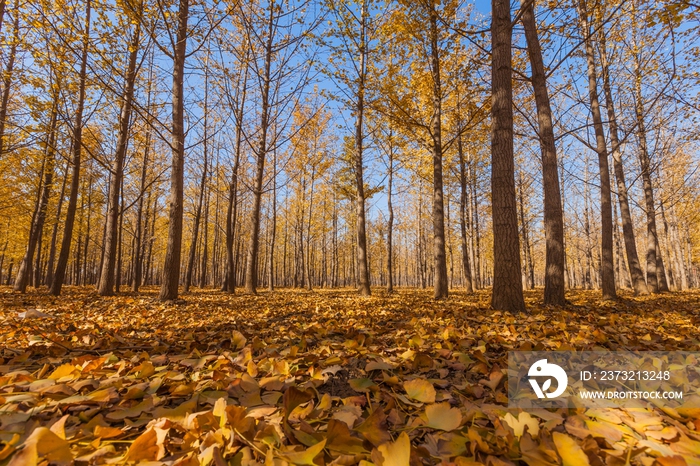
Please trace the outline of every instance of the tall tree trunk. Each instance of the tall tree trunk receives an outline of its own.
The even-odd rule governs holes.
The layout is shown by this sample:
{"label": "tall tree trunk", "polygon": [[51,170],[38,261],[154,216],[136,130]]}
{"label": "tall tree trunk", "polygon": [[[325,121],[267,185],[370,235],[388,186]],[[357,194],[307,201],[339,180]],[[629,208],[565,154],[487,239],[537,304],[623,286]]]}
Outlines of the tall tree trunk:
{"label": "tall tree trunk", "polygon": [[469,204],[471,224],[473,228],[473,232],[471,246],[473,253],[471,257],[473,258],[473,274],[474,288],[479,290],[482,286],[481,260],[479,211],[478,208],[479,203],[478,199],[477,178],[476,171],[473,165],[473,160],[470,154],[467,161],[467,174],[469,182],[470,204]]}
{"label": "tall tree trunk", "polygon": [[363,296],[371,295],[366,232],[366,214],[363,167],[364,163],[364,131],[363,127],[365,90],[367,69],[367,57],[368,53],[366,41],[366,34],[368,14],[366,1],[363,0],[361,10],[359,48],[358,52],[360,60],[358,74],[358,83],[356,109],[355,134],[355,149],[354,166],[356,190],[355,208],[356,214],[357,263],[359,279],[359,294]]}
{"label": "tall tree trunk", "polygon": [[526,221],[524,209],[524,183],[521,170],[518,173],[519,178],[518,189],[518,199],[520,218],[520,222],[522,229],[523,251],[523,257],[525,261],[524,268],[524,273],[526,280],[526,285],[528,289],[534,289],[534,269],[531,255],[529,235],[529,226],[527,221]]}
{"label": "tall tree trunk", "polygon": [[[139,186],[139,197],[137,207],[137,217],[135,231],[136,231],[133,263],[132,291],[137,292],[142,283],[144,249],[144,237],[146,236],[148,219],[147,217],[144,226],[144,202],[148,164],[148,159],[151,146],[151,136],[150,127],[147,127],[146,131],[144,151]],[[150,86],[149,88],[149,103],[150,105]],[[146,108],[151,108],[148,104]]]}
{"label": "tall tree trunk", "polygon": [[54,273],[54,266],[56,254],[57,239],[58,233],[58,228],[60,221],[65,193],[68,177],[68,169],[70,165],[70,161],[68,161],[64,170],[64,174],[56,211],[56,217],[53,226],[47,266],[46,286],[51,289]]}
{"label": "tall tree trunk", "polygon": [[208,164],[208,76],[208,69],[205,68],[204,94],[204,119],[203,123],[204,127],[203,144],[203,169],[200,184],[199,194],[194,218],[193,231],[184,283],[184,292],[188,293],[191,285],[196,256],[196,249],[198,244],[200,223],[206,187]]}
{"label": "tall tree trunk", "polygon": [[491,178],[494,257],[493,288],[491,305],[494,309],[512,312],[526,311],[523,295],[514,172],[513,127],[512,58],[511,52],[512,40],[512,27],[510,11],[510,2],[506,0],[492,0],[492,112],[491,157],[492,161]]}
{"label": "tall tree trunk", "polygon": [[584,285],[585,289],[592,289],[592,272],[593,262],[591,234],[589,207],[590,202],[589,199],[589,190],[588,186],[589,182],[588,171],[588,165],[587,161],[584,170],[584,220],[585,248],[586,267],[584,277]]}
{"label": "tall tree trunk", "polygon": [[277,219],[277,154],[276,149],[273,152],[273,166],[272,183],[273,187],[272,192],[272,216],[270,228],[270,233],[268,261],[268,290],[273,291],[275,286],[274,261],[275,243],[276,239]]}
{"label": "tall tree trunk", "polygon": [[137,61],[140,42],[140,22],[137,22],[130,45],[125,87],[119,120],[119,130],[115,154],[110,172],[111,181],[108,196],[108,212],[106,217],[104,255],[98,288],[98,293],[102,296],[110,296],[114,294],[115,278],[115,267],[120,211],[120,194],[124,172],[124,163],[129,141],[129,134],[134,90],[137,74]]}
{"label": "tall tree trunk", "polygon": [[[31,277],[32,273],[32,262],[37,244],[42,233],[44,225],[48,203],[53,183],[55,159],[55,146],[58,111],[58,96],[55,96],[51,112],[50,121],[47,133],[45,147],[45,161],[43,169],[43,181],[40,191],[38,202],[30,229],[29,240],[25,254],[21,262],[14,285],[14,290],[24,293]],[[40,286],[35,280],[35,287]],[[41,253],[37,253],[38,258]]]}
{"label": "tall tree trunk", "polygon": [[243,86],[237,106],[235,111],[236,115],[236,142],[234,160],[231,179],[229,185],[229,198],[227,210],[225,234],[226,252],[226,268],[224,282],[221,290],[234,294],[236,279],[234,253],[234,240],[238,211],[237,199],[238,191],[238,173],[240,164],[241,150],[243,139],[242,129],[245,104],[247,92],[247,82],[249,66],[246,60],[242,81],[237,84]]}
{"label": "tall tree trunk", "polygon": [[50,290],[51,295],[59,296],[64,281],[69,258],[78,197],[80,186],[80,177],[82,142],[83,117],[86,89],[86,76],[88,55],[89,51],[90,29],[91,0],[86,0],[85,23],[79,80],[78,100],[73,128],[72,143],[72,165],[71,184],[63,237],[60,251]]}
{"label": "tall tree trunk", "polygon": [[199,274],[199,287],[203,288],[206,286],[208,278],[208,265],[209,261],[208,257],[209,243],[209,213],[210,209],[211,185],[207,190],[207,192],[204,210],[203,229],[203,235],[202,250]]}
{"label": "tall tree trunk", "polygon": [[663,199],[660,199],[660,211],[664,229],[664,242],[667,253],[668,262],[669,264],[668,273],[670,286],[677,290],[682,290],[680,280],[681,282],[680,272],[678,268],[678,263],[674,258],[674,252],[671,245],[671,237],[670,230]]}
{"label": "tall tree trunk", "polygon": [[467,232],[467,226],[468,196],[467,192],[468,188],[467,173],[461,132],[458,136],[457,147],[459,162],[460,201],[460,232],[463,272],[464,272],[464,284],[467,293],[473,293],[474,289],[473,285],[470,260],[469,259],[469,252]]}
{"label": "tall tree trunk", "polygon": [[613,251],[612,207],[610,181],[610,172],[608,162],[608,155],[603,124],[598,97],[596,68],[594,50],[591,38],[588,13],[585,0],[579,0],[579,9],[580,23],[585,46],[589,92],[589,97],[596,141],[596,150],[598,157],[600,180],[601,228],[601,266],[600,275],[603,299],[616,299]]}
{"label": "tall tree trunk", "polygon": [[184,116],[184,69],[186,56],[187,24],[189,17],[189,0],[179,0],[176,41],[173,57],[172,110],[172,161],[170,177],[169,212],[168,238],[163,269],[163,279],[159,296],[161,301],[173,300],[177,298],[181,264],[181,257],[183,214],[184,164],[185,147]]}
{"label": "tall tree trunk", "polygon": [[[17,49],[19,42],[19,19],[20,15],[19,8],[19,2],[16,0],[14,4],[14,18],[12,40],[9,54],[3,76],[3,86],[2,95],[0,103],[0,159],[2,158],[5,147],[5,132],[8,108],[12,82],[14,66],[16,58]],[[1,23],[5,8],[5,1],[2,1],[2,15],[0,15],[0,33],[1,31]]]}
{"label": "tall tree trunk", "polygon": [[609,123],[609,129],[612,152],[613,165],[617,186],[618,195],[627,263],[633,287],[635,294],[640,295],[648,294],[648,290],[638,255],[633,222],[629,205],[629,197],[626,184],[623,164],[621,154],[616,114],[610,81],[605,32],[601,29],[599,36],[599,43],[602,67],[603,86]]}
{"label": "tall tree trunk", "polygon": [[260,220],[264,170],[268,147],[267,135],[270,124],[271,68],[273,56],[273,47],[275,27],[275,1],[269,1],[269,13],[267,39],[265,50],[264,68],[261,76],[263,83],[261,102],[260,137],[258,149],[255,154],[256,158],[255,175],[253,189],[253,203],[250,214],[249,237],[245,276],[245,291],[250,294],[257,294],[258,270],[257,272],[259,245]]}
{"label": "tall tree trunk", "polygon": [[544,218],[546,249],[544,304],[561,306],[565,304],[564,232],[562,203],[560,189],[556,148],[551,107],[548,92],[543,58],[534,15],[534,1],[525,0],[522,21],[524,26],[532,72],[532,81],[537,109],[538,119],[539,137],[542,155],[542,167],[544,198]]}
{"label": "tall tree trunk", "polygon": [[393,250],[393,233],[394,215],[392,199],[392,193],[394,169],[394,148],[393,131],[390,131],[389,136],[389,160],[388,173],[387,196],[388,221],[387,230],[387,292],[392,293],[394,288],[393,269],[393,259],[394,255]]}
{"label": "tall tree trunk", "polygon": [[430,56],[432,83],[432,115],[431,122],[433,170],[433,217],[434,265],[435,269],[434,294],[434,299],[442,299],[448,297],[448,282],[446,256],[443,179],[442,154],[443,156],[441,123],[442,115],[442,97],[440,63],[438,39],[438,13],[433,2],[428,2],[429,7],[430,35]]}
{"label": "tall tree trunk", "polygon": [[656,216],[654,196],[651,174],[650,159],[647,143],[646,128],[644,117],[644,107],[641,87],[642,75],[639,52],[634,55],[635,62],[634,67],[635,78],[634,85],[634,101],[637,134],[639,143],[639,156],[643,186],[645,205],[645,211],[647,219],[647,241],[646,270],[647,286],[652,293],[669,291],[666,283],[663,259],[658,254],[660,250],[656,222]]}
{"label": "tall tree trunk", "polygon": [[312,243],[311,232],[312,218],[314,194],[315,176],[315,165],[312,168],[310,184],[309,211],[308,220],[306,230],[306,240],[307,242],[306,251],[307,256],[305,261],[306,265],[307,288],[310,292],[313,287],[312,276],[313,278],[312,267]]}
{"label": "tall tree trunk", "polygon": [[[123,240],[123,230],[124,208],[123,181],[123,177],[120,184],[120,203],[118,221],[117,253],[116,258],[115,285],[115,292],[119,294],[122,280],[122,262]],[[86,263],[87,261],[87,243],[86,245]],[[88,233],[90,223],[88,218]]]}

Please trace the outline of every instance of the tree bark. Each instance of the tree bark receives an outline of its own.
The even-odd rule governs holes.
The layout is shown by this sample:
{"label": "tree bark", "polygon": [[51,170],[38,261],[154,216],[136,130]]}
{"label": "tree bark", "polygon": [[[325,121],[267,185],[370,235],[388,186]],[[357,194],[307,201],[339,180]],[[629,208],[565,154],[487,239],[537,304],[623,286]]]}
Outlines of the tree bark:
{"label": "tree bark", "polygon": [[493,287],[491,306],[495,309],[512,312],[525,312],[525,305],[523,296],[514,171],[513,130],[512,57],[511,53],[512,39],[512,27],[510,11],[510,2],[506,0],[492,0],[492,88],[491,177],[494,256]]}
{"label": "tree bark", "polygon": [[176,40],[173,58],[172,111],[172,161],[170,177],[169,212],[168,238],[163,269],[163,280],[159,296],[161,301],[173,300],[177,298],[181,264],[182,229],[183,221],[184,158],[185,147],[184,116],[184,68],[186,56],[187,26],[189,15],[189,0],[180,0],[179,5]]}
{"label": "tree bark", "polygon": [[130,125],[135,83],[137,76],[137,61],[140,42],[140,22],[137,22],[129,48],[129,54],[125,88],[119,120],[119,130],[114,158],[110,173],[111,180],[108,196],[108,212],[106,218],[104,255],[98,288],[98,293],[102,296],[110,296],[114,294],[115,278],[115,268],[120,211],[120,194],[124,172],[124,162],[128,146]]}
{"label": "tree bark", "polygon": [[88,55],[89,51],[90,29],[91,0],[86,0],[85,23],[79,80],[78,99],[72,137],[72,166],[71,183],[62,243],[50,290],[51,295],[59,296],[64,282],[69,257],[80,185],[80,177],[82,142],[83,117],[86,89],[86,76]]}
{"label": "tree bark", "polygon": [[542,155],[542,167],[544,198],[544,218],[546,249],[544,304],[561,306],[565,304],[564,261],[564,237],[563,214],[558,171],[557,155],[553,127],[553,120],[541,48],[537,31],[534,12],[534,1],[525,0],[522,21],[524,26],[532,72],[532,80],[538,116],[539,137]]}
{"label": "tree bark", "polygon": [[580,24],[584,41],[587,61],[587,69],[590,105],[596,139],[596,150],[598,157],[600,180],[601,228],[601,266],[600,275],[603,299],[607,300],[616,299],[613,251],[612,207],[610,181],[610,174],[605,136],[598,96],[597,79],[594,50],[591,38],[588,13],[585,0],[579,0],[579,14]]}

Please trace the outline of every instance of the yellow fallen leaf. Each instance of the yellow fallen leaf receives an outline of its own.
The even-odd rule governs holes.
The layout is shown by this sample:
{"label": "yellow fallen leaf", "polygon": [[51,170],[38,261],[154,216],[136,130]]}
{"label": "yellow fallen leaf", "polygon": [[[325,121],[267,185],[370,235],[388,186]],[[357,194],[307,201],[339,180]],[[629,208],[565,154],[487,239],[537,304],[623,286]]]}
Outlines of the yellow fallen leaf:
{"label": "yellow fallen leaf", "polygon": [[66,421],[69,417],[69,415],[65,415],[54,423],[50,428],[50,430],[63,440],[66,440],[65,431],[65,425]]}
{"label": "yellow fallen leaf", "polygon": [[313,461],[316,456],[321,453],[325,446],[326,441],[325,439],[320,442],[310,447],[306,450],[301,452],[291,452],[280,454],[284,459],[293,464],[298,465],[315,466],[315,463]]}
{"label": "yellow fallen leaf", "polygon": [[409,436],[404,432],[402,432],[396,441],[385,443],[376,448],[381,453],[383,460],[379,466],[409,466],[410,460],[410,450],[411,448]]}
{"label": "yellow fallen leaf", "polygon": [[60,366],[53,371],[48,377],[48,379],[55,380],[64,379],[62,378],[67,377],[70,379],[76,378],[80,375],[80,371],[72,364],[68,363]]}
{"label": "yellow fallen leaf", "polygon": [[145,432],[133,441],[124,458],[124,461],[157,461],[165,456],[165,452],[164,441],[169,429],[163,429],[155,427],[151,427]]}
{"label": "yellow fallen leaf", "polygon": [[113,438],[121,435],[124,433],[121,429],[114,427],[104,427],[97,425],[94,430],[94,436],[99,438],[106,439]]}
{"label": "yellow fallen leaf", "polygon": [[552,436],[556,447],[559,454],[562,459],[563,466],[589,466],[590,464],[588,457],[578,443],[572,438],[565,434],[554,432]]}
{"label": "yellow fallen leaf", "polygon": [[462,422],[462,412],[457,408],[452,408],[448,402],[443,402],[445,403],[432,404],[426,407],[425,414],[427,421],[426,426],[445,431],[451,431],[459,428]]}
{"label": "yellow fallen leaf", "polygon": [[526,425],[528,429],[527,431],[535,438],[539,432],[539,424],[538,420],[532,417],[529,413],[521,412],[516,419],[511,413],[508,413],[502,417],[503,421],[513,429],[515,436],[519,438],[524,434]]}
{"label": "yellow fallen leaf", "polygon": [[33,466],[37,464],[40,459],[44,459],[54,464],[63,465],[72,463],[72,456],[69,443],[45,427],[37,427],[32,433],[24,442],[22,450],[13,456],[7,466]]}
{"label": "yellow fallen leaf", "polygon": [[436,398],[436,392],[431,382],[423,378],[417,378],[412,380],[404,382],[403,386],[409,398],[418,401],[426,403],[434,403]]}

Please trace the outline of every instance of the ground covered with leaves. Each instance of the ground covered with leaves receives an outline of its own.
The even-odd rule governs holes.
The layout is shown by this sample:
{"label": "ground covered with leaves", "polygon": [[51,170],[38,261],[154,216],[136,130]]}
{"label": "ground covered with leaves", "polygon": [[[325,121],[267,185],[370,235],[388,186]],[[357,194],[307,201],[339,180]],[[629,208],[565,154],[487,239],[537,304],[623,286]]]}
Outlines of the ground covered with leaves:
{"label": "ground covered with leaves", "polygon": [[137,463],[192,465],[258,464],[402,466],[427,464],[486,465],[700,465],[700,397],[691,394],[680,407],[617,409],[508,410],[506,375],[508,350],[699,350],[700,292],[637,298],[627,295],[617,302],[599,302],[595,292],[570,292],[565,310],[541,306],[541,289],[528,295],[529,314],[512,315],[490,310],[488,292],[466,295],[455,291],[447,301],[433,302],[429,291],[403,290],[389,296],[377,289],[373,298],[358,298],[351,290],[291,291],[232,296],[213,290],[196,292],[175,303],[159,303],[154,288],[137,295],[101,298],[90,289],[70,288],[58,299],[41,293],[17,294],[0,287],[0,465]]}

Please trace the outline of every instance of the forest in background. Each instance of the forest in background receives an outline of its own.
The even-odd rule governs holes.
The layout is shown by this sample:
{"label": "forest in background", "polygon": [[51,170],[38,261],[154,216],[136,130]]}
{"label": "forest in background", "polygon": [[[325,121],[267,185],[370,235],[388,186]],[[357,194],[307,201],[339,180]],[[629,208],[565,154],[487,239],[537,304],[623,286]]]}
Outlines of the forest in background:
{"label": "forest in background", "polygon": [[545,304],[563,304],[565,288],[601,289],[604,297],[613,298],[617,289],[632,289],[638,294],[699,286],[698,59],[698,6],[683,2],[524,2],[521,6],[494,1],[492,17],[463,2],[310,1],[113,1],[12,2],[0,9],[3,75],[0,116],[0,280],[18,291],[46,286],[57,296],[64,284],[97,286],[102,295],[159,284],[161,300],[170,300],[196,286],[228,290],[284,287],[357,287],[365,296],[373,286],[433,287],[435,298],[446,297],[450,288],[476,289],[492,287],[494,309],[523,310],[522,288],[545,287]]}

